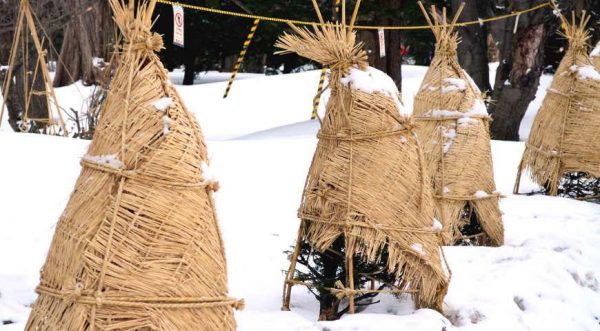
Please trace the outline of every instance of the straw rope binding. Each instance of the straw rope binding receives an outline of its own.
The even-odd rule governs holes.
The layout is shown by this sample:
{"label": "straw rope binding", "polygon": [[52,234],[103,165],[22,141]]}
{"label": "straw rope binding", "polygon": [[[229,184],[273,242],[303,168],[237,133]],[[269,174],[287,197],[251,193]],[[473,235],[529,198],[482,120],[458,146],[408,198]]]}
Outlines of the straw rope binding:
{"label": "straw rope binding", "polygon": [[244,302],[227,296],[226,264],[222,240],[217,222],[212,194],[219,187],[215,181],[204,176],[208,166],[206,146],[197,123],[182,102],[155,53],[163,47],[162,38],[150,31],[155,0],[134,5],[134,1],[111,0],[115,21],[124,37],[123,52],[93,139],[87,153],[81,161],[82,169],[70,199],[58,223],[37,290],[38,295],[25,330],[236,330],[233,309],[243,309]]}
{"label": "straw rope binding", "polygon": [[[598,51],[593,51],[589,57],[587,43],[589,36],[586,27],[590,17],[583,12],[578,24],[573,12],[571,22],[561,15],[563,34],[569,41],[569,47],[557,70],[551,85],[540,109],[535,118],[519,168],[519,172],[514,193],[518,193],[521,172],[525,171],[534,182],[547,189],[548,194],[557,195],[560,178],[565,174],[571,172],[583,172],[595,177],[600,177],[600,141],[597,137],[600,127],[600,67],[596,58]],[[594,68],[592,61],[597,61]]]}
{"label": "straw rope binding", "polygon": [[[357,11],[357,7],[348,28],[343,23],[314,25],[312,30],[291,25],[296,34],[284,34],[276,44],[282,53],[293,52],[318,62],[329,68],[329,85],[331,92],[319,135],[319,140],[307,179],[299,212],[301,225],[284,292],[284,309],[289,309],[290,286],[300,283],[294,278],[295,265],[300,243],[307,242],[318,251],[325,252],[338,238],[343,237],[348,276],[345,284],[338,283],[330,292],[349,299],[350,312],[353,312],[354,296],[365,291],[354,286],[352,259],[357,256],[368,262],[380,261],[383,248],[388,251],[387,271],[394,276],[393,293],[411,293],[418,307],[429,307],[441,311],[444,296],[447,290],[449,279],[440,247],[442,241],[433,212],[434,208],[424,158],[407,114],[399,99],[399,93],[393,81],[385,74],[368,66],[366,54],[352,30]],[[342,18],[345,11],[342,5]]]}
{"label": "straw rope binding", "polygon": [[483,236],[478,243],[496,246],[502,245],[504,233],[498,201],[499,195],[496,191],[493,174],[489,128],[489,117],[481,92],[466,72],[460,67],[456,53],[458,37],[454,30],[464,2],[451,22],[446,22],[446,12],[444,7],[440,21],[437,16],[435,7],[431,7],[432,19],[420,2],[418,2],[436,38],[435,55],[414,101],[414,118],[418,136],[423,145],[437,203],[438,214],[444,226],[445,243],[452,244],[464,240],[464,228],[471,225],[475,216]]}

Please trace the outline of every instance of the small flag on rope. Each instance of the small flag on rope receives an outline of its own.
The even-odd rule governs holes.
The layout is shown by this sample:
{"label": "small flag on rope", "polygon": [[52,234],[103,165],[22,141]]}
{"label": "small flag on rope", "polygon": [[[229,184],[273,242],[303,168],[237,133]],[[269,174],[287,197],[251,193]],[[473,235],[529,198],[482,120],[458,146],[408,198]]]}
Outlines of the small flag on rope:
{"label": "small flag on rope", "polygon": [[382,58],[386,56],[385,43],[385,33],[383,28],[379,28],[378,30],[379,48],[380,58]]}
{"label": "small flag on rope", "polygon": [[174,28],[173,43],[177,46],[184,47],[184,11],[181,6],[173,5],[173,14]]}

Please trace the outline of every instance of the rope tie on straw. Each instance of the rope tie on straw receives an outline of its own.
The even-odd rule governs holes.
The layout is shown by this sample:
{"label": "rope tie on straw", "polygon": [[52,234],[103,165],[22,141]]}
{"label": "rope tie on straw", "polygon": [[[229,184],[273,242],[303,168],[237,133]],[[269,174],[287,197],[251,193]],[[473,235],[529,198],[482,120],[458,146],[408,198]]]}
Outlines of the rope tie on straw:
{"label": "rope tie on straw", "polygon": [[377,223],[373,224],[366,223],[362,222],[344,221],[335,221],[331,219],[324,219],[324,218],[308,214],[303,212],[299,212],[297,216],[301,219],[314,222],[340,226],[341,227],[348,225],[349,226],[353,226],[376,230],[386,230],[399,232],[414,233],[429,233],[436,234],[441,231],[433,228],[416,228],[396,226],[388,226]]}
{"label": "rope tie on straw", "polygon": [[494,192],[494,193],[483,196],[467,195],[463,196],[457,195],[435,195],[434,197],[438,199],[450,200],[463,201],[469,201],[482,200],[495,198],[499,198],[504,197],[498,192]]}
{"label": "rope tie on straw", "polygon": [[78,282],[72,291],[66,290],[57,290],[40,284],[36,289],[36,293],[51,296],[60,299],[67,299],[82,304],[94,305],[99,308],[103,306],[131,307],[132,308],[198,308],[209,307],[230,306],[237,310],[243,310],[245,307],[245,301],[227,297],[160,297],[128,296],[108,295],[100,291],[84,290],[82,284]]}
{"label": "rope tie on straw", "polygon": [[354,133],[350,135],[344,133],[340,133],[334,134],[325,133],[320,130],[316,136],[320,139],[342,141],[355,141],[371,139],[379,138],[396,135],[400,135],[410,130],[409,126],[403,126],[403,127],[396,129],[377,131],[373,132],[361,133]]}
{"label": "rope tie on straw", "polygon": [[135,180],[146,180],[154,184],[168,187],[183,188],[206,188],[207,190],[215,192],[219,190],[220,186],[218,181],[208,180],[197,182],[180,182],[168,180],[163,180],[156,178],[152,178],[138,174],[136,170],[129,170],[118,168],[116,168],[90,161],[85,159],[81,159],[80,165],[88,168],[112,174],[117,176]]}
{"label": "rope tie on straw", "polygon": [[160,34],[147,32],[147,33],[142,34],[146,36],[138,38],[127,45],[125,47],[130,49],[132,51],[139,51],[139,50],[151,52],[158,52],[164,48],[164,43]]}

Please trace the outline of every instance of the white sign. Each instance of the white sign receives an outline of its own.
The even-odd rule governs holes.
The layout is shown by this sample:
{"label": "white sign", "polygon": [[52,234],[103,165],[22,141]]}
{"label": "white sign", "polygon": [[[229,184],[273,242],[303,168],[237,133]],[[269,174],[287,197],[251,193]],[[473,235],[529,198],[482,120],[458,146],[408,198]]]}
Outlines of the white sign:
{"label": "white sign", "polygon": [[379,44],[380,56],[382,58],[386,56],[385,45],[385,36],[384,31],[381,27],[380,29],[378,29]]}
{"label": "white sign", "polygon": [[173,5],[173,12],[174,30],[173,41],[174,45],[181,46],[179,47],[184,47],[184,9],[180,6]]}

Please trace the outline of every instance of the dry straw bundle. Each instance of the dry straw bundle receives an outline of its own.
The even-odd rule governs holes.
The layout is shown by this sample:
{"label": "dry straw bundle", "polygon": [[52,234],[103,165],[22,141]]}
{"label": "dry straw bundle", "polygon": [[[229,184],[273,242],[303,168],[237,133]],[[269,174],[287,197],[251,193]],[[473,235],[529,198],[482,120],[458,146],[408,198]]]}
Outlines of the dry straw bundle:
{"label": "dry straw bundle", "polygon": [[[480,91],[469,76],[459,65],[457,55],[457,34],[453,30],[464,5],[460,7],[452,22],[447,24],[445,7],[442,14],[442,23],[434,13],[432,21],[423,5],[419,2],[422,10],[436,38],[435,55],[415,98],[413,115],[417,124],[416,129],[423,146],[432,180],[439,214],[444,225],[445,241],[449,244],[469,238],[474,238],[476,243],[497,246],[503,245],[503,225],[498,204],[499,194],[495,190],[489,131],[489,117]],[[480,228],[479,232],[465,238],[462,231],[475,218]],[[432,5],[432,13],[437,10]]]}
{"label": "dry straw bundle", "polygon": [[592,65],[588,52],[587,41],[589,37],[586,27],[590,17],[584,12],[578,25],[574,13],[572,13],[572,22],[568,22],[562,15],[564,35],[569,40],[569,48],[559,66],[541,107],[535,118],[520,165],[514,192],[518,194],[521,172],[526,169],[534,182],[546,188],[549,195],[557,195],[560,178],[565,174],[572,172],[583,172],[595,177],[600,177],[600,140],[598,136],[600,129],[600,72]]}
{"label": "dry straw bundle", "polygon": [[293,278],[300,241],[308,242],[310,246],[321,252],[328,250],[338,238],[343,237],[345,242],[346,283],[330,290],[340,296],[349,298],[349,310],[353,313],[354,295],[368,292],[354,287],[352,258],[359,255],[363,261],[374,262],[380,260],[383,247],[388,251],[387,271],[395,276],[392,293],[411,292],[418,307],[430,307],[441,311],[449,280],[440,248],[442,242],[440,234],[441,224],[434,219],[434,208],[423,157],[407,114],[400,102],[397,88],[389,76],[367,65],[367,56],[352,30],[360,1],[358,1],[349,28],[343,23],[314,26],[312,30],[292,27],[296,33],[283,35],[276,45],[283,53],[294,52],[330,68],[329,85],[331,93],[318,137],[319,141],[308,175],[299,212],[301,223],[298,240],[287,277],[284,298],[284,309],[289,308],[290,286],[300,283]]}
{"label": "dry straw bundle", "polygon": [[58,223],[37,290],[39,296],[33,307],[26,330],[235,330],[233,308],[243,304],[227,296],[226,262],[211,192],[217,188],[216,183],[203,176],[201,165],[207,162],[206,146],[197,123],[182,103],[155,53],[163,47],[161,36],[149,32],[155,1],[143,2],[136,8],[133,0],[126,4],[118,0],[111,0],[116,23],[124,36],[124,49],[98,126],[86,156],[82,160],[83,168],[69,201]]}

